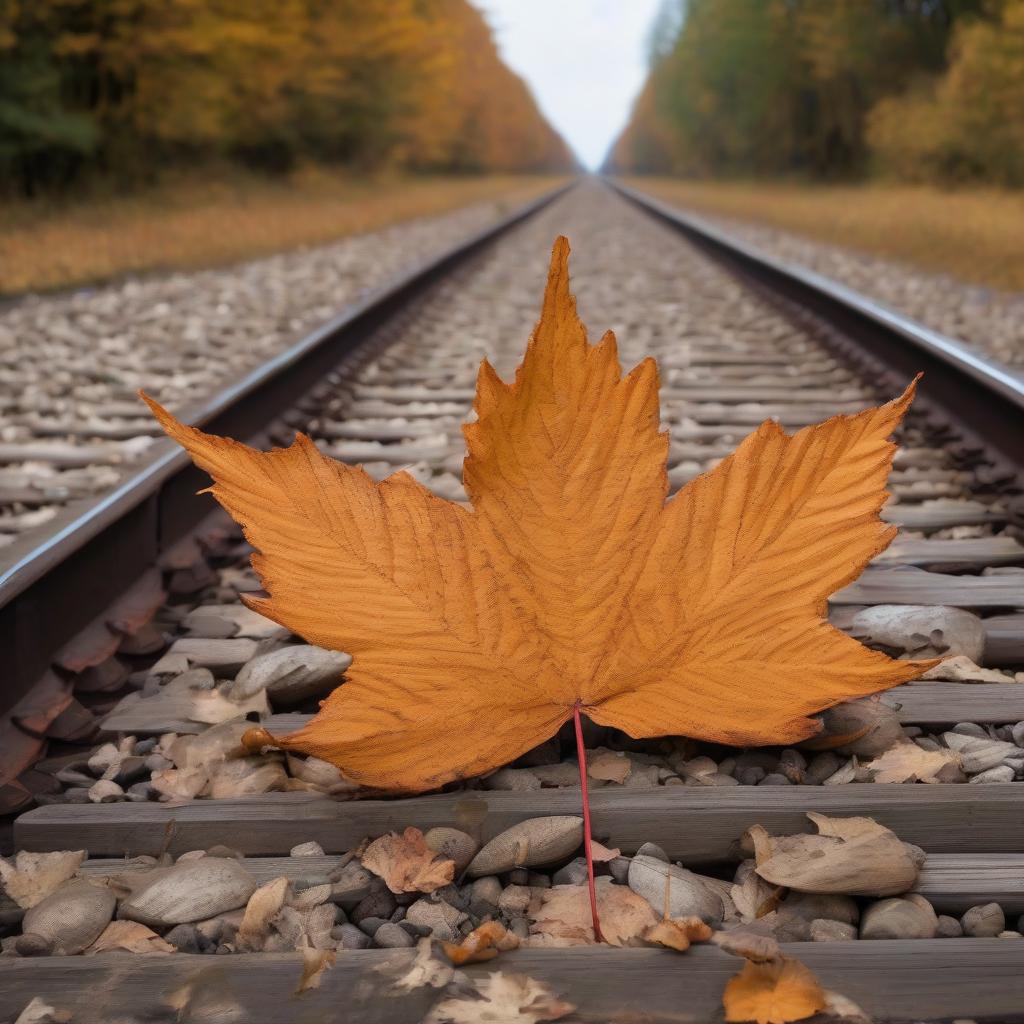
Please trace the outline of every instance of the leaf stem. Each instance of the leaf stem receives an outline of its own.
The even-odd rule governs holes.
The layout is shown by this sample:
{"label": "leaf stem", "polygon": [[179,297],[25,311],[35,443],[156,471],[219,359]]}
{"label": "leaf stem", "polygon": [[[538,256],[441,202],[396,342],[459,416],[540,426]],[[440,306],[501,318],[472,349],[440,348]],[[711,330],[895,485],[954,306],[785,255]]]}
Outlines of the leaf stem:
{"label": "leaf stem", "polygon": [[595,876],[593,863],[590,809],[585,750],[582,730],[579,701],[577,701],[573,709],[581,785],[584,823],[584,845],[588,876],[588,883],[594,935],[597,942],[605,942],[601,930],[597,905]]}

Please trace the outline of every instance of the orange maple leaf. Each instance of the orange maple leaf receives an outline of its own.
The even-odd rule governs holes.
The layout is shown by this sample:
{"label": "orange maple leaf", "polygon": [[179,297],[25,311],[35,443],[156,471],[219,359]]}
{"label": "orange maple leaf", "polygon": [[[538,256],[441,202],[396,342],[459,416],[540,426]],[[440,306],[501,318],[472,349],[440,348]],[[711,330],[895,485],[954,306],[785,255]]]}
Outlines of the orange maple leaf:
{"label": "orange maple leaf", "polygon": [[723,1003],[726,1022],[754,1022],[758,1024],[790,1024],[811,1017],[826,1007],[828,998],[811,971],[796,959],[783,958],[767,963],[746,962],[741,972],[727,983],[723,996]]}
{"label": "orange maple leaf", "polygon": [[182,424],[147,397],[163,428],[213,477],[213,495],[240,522],[255,549],[253,564],[270,596],[245,603],[319,646],[351,652],[354,665],[311,723],[273,744],[334,762],[354,781],[386,790],[419,791],[503,765],[550,736],[579,709],[595,721],[640,737],[680,734],[730,744],[794,744],[820,728],[810,715],[847,698],[872,693],[913,678],[934,662],[895,661],[863,646],[824,622],[828,596],[852,580],[896,533],[878,519],[895,446],[888,439],[911,401],[914,385],[892,403],[786,434],[775,422],[764,422],[728,457],[666,502],[668,435],[659,429],[658,373],[651,358],[623,377],[612,333],[590,346],[569,289],[567,240],[555,243],[542,312],[513,383],[504,383],[486,360],[478,375],[475,421],[463,427],[468,449],[464,476],[471,509],[439,498],[403,471],[377,484],[362,470],[324,457],[304,434],[289,448],[265,453]]}

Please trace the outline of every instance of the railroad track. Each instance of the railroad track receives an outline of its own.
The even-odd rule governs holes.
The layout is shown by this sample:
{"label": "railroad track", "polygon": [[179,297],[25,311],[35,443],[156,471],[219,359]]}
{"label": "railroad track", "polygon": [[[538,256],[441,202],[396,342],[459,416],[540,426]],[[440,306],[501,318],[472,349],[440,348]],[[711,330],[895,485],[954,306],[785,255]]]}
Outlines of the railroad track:
{"label": "railroad track", "polygon": [[[1024,551],[1014,530],[1019,497],[1021,386],[933,335],[806,275],[794,275],[636,193],[622,195],[588,182],[561,196],[545,198],[333,322],[190,416],[215,432],[279,443],[301,427],[331,454],[383,476],[404,464],[442,496],[462,500],[460,424],[471,402],[476,363],[486,352],[506,376],[514,368],[535,315],[547,246],[559,231],[571,237],[581,312],[592,329],[614,327],[627,364],[654,353],[663,369],[662,414],[671,431],[670,479],[674,489],[708,467],[768,415],[791,429],[892,396],[923,365],[929,376],[903,431],[886,517],[903,529],[893,547],[831,604],[833,622],[854,632],[865,606],[904,605],[966,608],[985,682],[934,681],[901,687],[882,698],[909,736],[924,741],[947,733],[988,746],[958,783],[800,785],[829,764],[826,755],[749,755],[745,767],[722,748],[644,747],[592,729],[587,745],[612,744],[636,756],[633,785],[608,784],[592,793],[595,834],[629,855],[650,842],[689,868],[725,879],[745,829],[756,823],[779,835],[807,830],[806,812],[871,816],[928,853],[917,889],[941,915],[956,916],[979,904],[999,903],[1010,932],[1024,905],[1024,754],[1024,688],[1012,675],[1024,667]],[[33,852],[86,849],[85,875],[110,875],[129,857],[165,857],[227,845],[258,883],[285,875],[301,888],[338,880],[344,853],[391,829],[455,827],[484,842],[524,819],[579,811],[558,743],[480,785],[395,802],[316,790],[228,792],[219,798],[156,800],[149,772],[172,768],[166,733],[213,743],[233,726],[210,729],[196,719],[196,691],[176,680],[227,679],[294,639],[242,610],[237,595],[257,588],[240,535],[196,492],[203,478],[167,445],[117,491],[79,510],[0,577],[0,634],[15,659],[0,696],[10,710],[0,733],[15,847]],[[409,967],[413,950],[345,948],[318,988],[295,1000],[298,953],[59,956],[0,957],[0,1020],[13,1019],[33,997],[72,1010],[74,1021],[333,1020],[342,1004],[353,1021],[420,1021],[437,995],[426,987],[397,999],[386,985]],[[1024,1020],[1024,938],[965,938],[785,943],[785,949],[878,1020]],[[715,948],[694,948],[681,958],[662,950],[601,948],[521,949],[468,971],[476,978],[496,966],[544,980],[589,1020],[719,1020],[722,986],[741,964]],[[264,725],[285,732],[308,718],[324,680],[299,694],[285,677],[272,679]],[[85,750],[126,737],[125,750],[104,753],[116,788],[96,803]],[[352,915],[370,891],[331,897]],[[274,790],[303,772],[291,763],[275,771]],[[10,900],[0,903],[0,926],[18,933]],[[288,856],[301,843],[318,843],[317,856]],[[701,785],[694,764],[710,757]]]}

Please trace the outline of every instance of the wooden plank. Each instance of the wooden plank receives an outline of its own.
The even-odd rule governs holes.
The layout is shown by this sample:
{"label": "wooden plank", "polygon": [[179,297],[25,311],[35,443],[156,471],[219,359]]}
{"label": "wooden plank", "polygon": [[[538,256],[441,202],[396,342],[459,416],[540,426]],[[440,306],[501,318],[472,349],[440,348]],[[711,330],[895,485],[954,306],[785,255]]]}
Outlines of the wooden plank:
{"label": "wooden plank", "polygon": [[[940,912],[958,915],[973,906],[991,902],[998,902],[1007,913],[1024,913],[1024,854],[973,854],[929,854],[914,890],[930,900]],[[1008,920],[1006,928],[1015,928],[1015,923]]]}
{"label": "wooden plank", "polygon": [[1024,720],[1024,684],[975,684],[932,682],[921,682],[894,688],[884,693],[881,698],[887,703],[899,705],[898,716],[901,722],[929,727],[944,727],[967,721],[984,724],[1010,724]]}
{"label": "wooden plank", "polygon": [[[398,826],[471,828],[485,841],[522,820],[544,814],[579,814],[579,791],[551,789],[540,793],[467,791],[402,799],[341,802],[309,793],[277,793],[223,800],[197,800],[176,806],[161,803],[59,804],[39,807],[17,818],[14,831],[16,848],[36,851],[85,848],[94,856],[157,854],[167,842],[172,852],[179,853],[224,842],[246,855],[284,855],[297,843],[314,839],[328,852],[345,852],[368,836],[378,836]],[[1011,853],[1024,851],[1024,785],[897,785],[855,784],[826,787],[664,787],[651,790],[598,790],[591,795],[595,835],[629,853],[648,840],[660,844],[671,857],[698,864],[732,859],[742,832],[757,822],[777,834],[812,830],[806,811],[842,816],[870,815],[930,853]]]}
{"label": "wooden plank", "polygon": [[935,565],[965,568],[979,568],[1008,565],[1024,565],[1024,548],[1015,538],[1005,536],[961,540],[908,538],[898,538],[887,550],[876,557],[871,564],[879,566],[901,564],[918,566]]}
{"label": "wooden plank", "polygon": [[868,405],[871,401],[871,395],[866,389],[860,388],[841,387],[837,389],[806,387],[798,380],[789,385],[747,384],[733,384],[703,383],[695,381],[664,385],[659,394],[663,400],[683,400],[687,401],[735,403],[762,402],[787,404],[803,403],[861,402]]}
{"label": "wooden plank", "polygon": [[[952,725],[965,721],[996,724],[1009,724],[1024,720],[1024,687],[1013,684],[975,684],[928,682],[897,687],[885,692],[883,699],[899,707],[899,717],[904,723],[933,726]],[[141,735],[160,735],[166,732],[193,734],[203,731],[207,726],[187,719],[189,699],[185,694],[166,694],[152,701],[131,699],[129,703],[114,709],[101,723],[105,732]],[[312,716],[308,714],[287,713],[270,716],[262,722],[272,733],[282,734],[296,730],[306,724]]]}
{"label": "wooden plank", "polygon": [[[0,1018],[13,1019],[36,996],[56,1009],[71,1011],[74,1024],[104,1024],[116,1020],[174,1021],[227,1020],[258,1024],[310,1024],[341,1019],[367,1024],[418,1024],[445,992],[426,986],[400,992],[393,983],[411,968],[414,950],[346,951],[323,976],[320,986],[297,997],[293,993],[301,974],[300,954],[245,954],[217,957],[184,955],[152,956],[105,954],[93,957],[10,958],[0,962]],[[785,944],[783,952],[804,962],[826,988],[842,993],[878,1023],[965,1018],[1011,1024],[1024,1023],[1024,943],[992,938]],[[721,997],[725,984],[741,968],[741,961],[711,946],[693,946],[684,957],[666,950],[581,947],[558,950],[518,950],[464,970],[476,980],[496,971],[524,974],[542,982],[578,1008],[572,1020],[598,1022],[643,1020],[648,1024],[707,1024],[722,1020]],[[187,987],[190,1000],[183,1013],[170,1006],[172,996]]]}
{"label": "wooden plank", "polygon": [[963,576],[930,572],[910,567],[870,568],[857,580],[832,596],[830,602],[836,604],[902,604],[947,605],[969,608],[1008,608],[1024,606],[1024,573],[993,576]]}
{"label": "wooden plank", "polygon": [[961,525],[978,525],[1005,522],[1007,518],[1005,513],[995,512],[978,502],[945,500],[926,504],[899,504],[887,506],[882,510],[881,517],[884,521],[907,529],[936,530]]}
{"label": "wooden plank", "polygon": [[984,619],[983,623],[986,633],[985,664],[995,666],[1008,666],[1024,664],[1024,614],[1016,614],[994,616]]}
{"label": "wooden plank", "polygon": [[[1008,913],[1024,913],[1024,853],[976,854],[929,854],[914,890],[927,897],[939,912],[959,915],[969,907],[996,901]],[[340,861],[340,855],[317,857],[251,857],[243,859],[244,867],[262,884],[281,876],[310,885],[324,883]],[[129,871],[147,870],[146,865],[127,865],[122,858],[97,858],[85,862],[80,869],[81,873],[100,878]]]}

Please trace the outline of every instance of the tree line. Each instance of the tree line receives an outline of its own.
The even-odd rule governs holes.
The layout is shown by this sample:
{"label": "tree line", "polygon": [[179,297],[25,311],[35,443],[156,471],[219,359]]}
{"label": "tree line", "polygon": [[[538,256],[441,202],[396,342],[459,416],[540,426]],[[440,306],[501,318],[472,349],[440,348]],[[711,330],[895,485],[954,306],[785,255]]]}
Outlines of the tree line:
{"label": "tree line", "polygon": [[390,168],[438,172],[522,172],[568,168],[573,160],[563,141],[545,120],[525,84],[501,61],[486,21],[467,0],[0,0],[0,189],[28,195],[77,187],[92,180],[132,183],[150,180],[166,168],[217,158],[268,171],[286,171],[302,159],[340,163],[359,172]]}
{"label": "tree line", "polygon": [[628,124],[608,155],[607,170],[694,176],[799,176],[823,179],[885,174],[905,180],[1024,185],[1024,0],[666,0],[652,33],[649,75]]}

